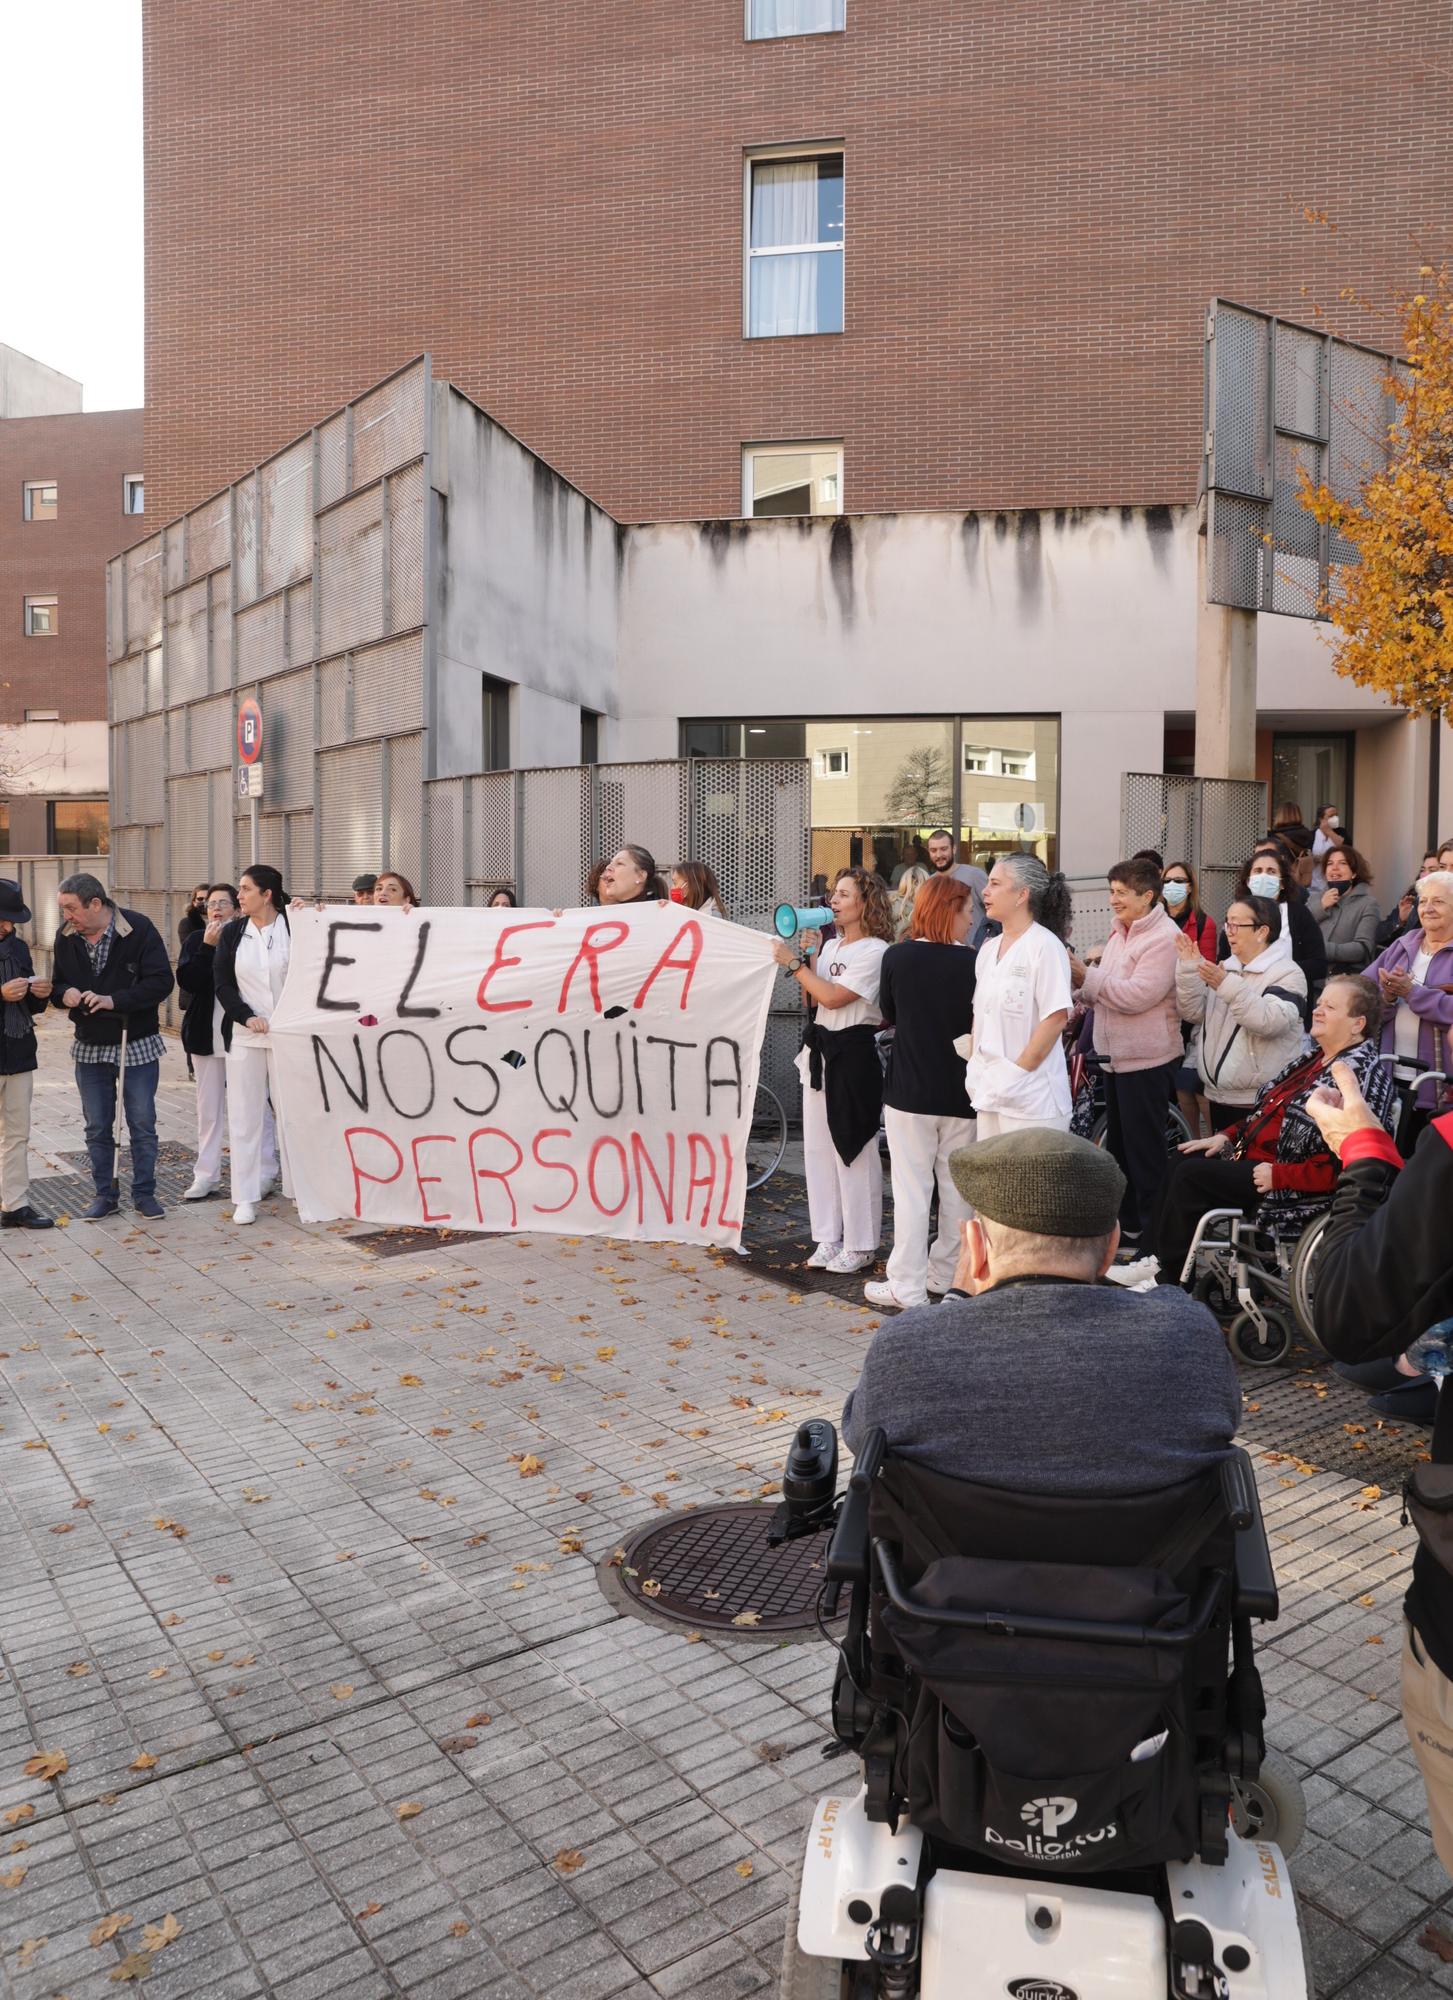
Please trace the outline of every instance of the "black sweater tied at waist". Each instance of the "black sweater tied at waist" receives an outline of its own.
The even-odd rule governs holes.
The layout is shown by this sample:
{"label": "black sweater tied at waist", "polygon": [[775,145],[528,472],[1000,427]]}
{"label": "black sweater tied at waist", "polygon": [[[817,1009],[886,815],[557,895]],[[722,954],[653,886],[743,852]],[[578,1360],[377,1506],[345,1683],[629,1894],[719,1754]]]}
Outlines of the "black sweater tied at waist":
{"label": "black sweater tied at waist", "polygon": [[803,1043],[809,1054],[809,1088],[825,1091],[828,1128],[838,1155],[845,1164],[851,1164],[878,1132],[883,1105],[883,1076],[874,1027],[865,1023],[839,1030],[824,1029],[814,1020],[807,1027]]}

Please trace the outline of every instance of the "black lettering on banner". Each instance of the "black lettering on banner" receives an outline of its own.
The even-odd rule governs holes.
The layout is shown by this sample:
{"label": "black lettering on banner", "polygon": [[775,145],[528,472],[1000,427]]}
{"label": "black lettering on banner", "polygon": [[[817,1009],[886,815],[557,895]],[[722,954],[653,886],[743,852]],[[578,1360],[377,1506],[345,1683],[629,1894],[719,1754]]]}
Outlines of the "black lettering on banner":
{"label": "black lettering on banner", "polygon": [[632,1023],[632,1060],[638,1116],[644,1116],[644,1099],[641,1072],[639,1040]]}
{"label": "black lettering on banner", "polygon": [[344,1071],[333,1051],[320,1036],[313,1034],[310,1038],[324,1111],[330,1113],[332,1109],[323,1063],[325,1057],[350,1100],[365,1115],[368,1111],[368,1086],[365,1061],[362,1050],[361,1039],[356,1033],[351,1039],[358,1072],[356,1089]]}
{"label": "black lettering on banner", "polygon": [[[706,1112],[708,1118],[712,1115],[713,1105],[712,1093],[715,1088],[733,1089],[735,1093],[737,1119],[741,1118],[743,1107],[743,1085],[740,1044],[733,1037],[715,1035],[706,1045],[705,1072]],[[730,1074],[715,1077],[712,1072],[713,1051],[720,1048],[730,1051]]]}
{"label": "black lettering on banner", "polygon": [[442,1010],[436,1006],[409,1006],[408,1000],[423,964],[432,920],[424,920],[419,927],[418,944],[414,960],[398,1002],[397,1013],[399,1018],[417,1018],[438,1019]]}
{"label": "black lettering on banner", "polygon": [[492,1065],[482,1058],[472,1058],[455,1054],[454,1045],[460,1037],[473,1033],[486,1034],[488,1029],[484,1024],[470,1023],[457,1028],[448,1035],[445,1041],[445,1055],[450,1062],[462,1067],[479,1067],[487,1076],[492,1094],[488,1103],[482,1106],[473,1106],[466,1103],[457,1095],[452,1100],[456,1107],[471,1117],[485,1117],[490,1115],[499,1101],[500,1087],[498,1076]]}
{"label": "black lettering on banner", "polygon": [[693,1041],[677,1041],[670,1037],[650,1035],[646,1038],[648,1045],[659,1045],[667,1047],[670,1051],[668,1062],[670,1108],[673,1112],[677,1110],[676,1091],[676,1051],[695,1049],[699,1045]]}
{"label": "black lettering on banner", "polygon": [[623,1061],[619,1030],[614,1037],[617,1073],[617,1101],[614,1107],[602,1106],[597,1099],[595,1089],[594,1062],[592,1056],[592,1029],[586,1028],[583,1035],[587,1091],[593,1108],[598,1116],[605,1118],[613,1118],[620,1115],[624,1102],[624,1076]]}
{"label": "black lettering on banner", "polygon": [[316,1003],[319,1010],[359,1013],[362,1005],[358,1000],[329,998],[326,991],[332,972],[336,967],[351,966],[358,962],[355,958],[341,955],[337,950],[338,935],[343,931],[378,932],[382,930],[381,921],[337,920],[329,923],[327,952],[319,982]]}
{"label": "black lettering on banner", "polygon": [[[389,1106],[402,1118],[417,1119],[426,1116],[434,1105],[436,1090],[432,1059],[427,1045],[416,1031],[392,1028],[380,1037],[377,1046],[377,1061],[379,1082]],[[386,1045],[396,1039],[415,1044],[422,1053],[427,1076],[428,1092],[427,1101],[416,1109],[408,1109],[399,1103],[391,1086],[388,1066],[385,1061]]]}
{"label": "black lettering on banner", "polygon": [[[557,1028],[546,1029],[535,1044],[534,1055],[534,1071],[536,1083],[543,1101],[549,1109],[566,1115],[576,1122],[575,1106],[579,1090],[579,1062],[572,1042],[565,1030]],[[556,1038],[563,1042],[570,1061],[570,1080],[569,1095],[558,1100],[551,1097],[542,1073],[543,1061],[546,1045]]]}

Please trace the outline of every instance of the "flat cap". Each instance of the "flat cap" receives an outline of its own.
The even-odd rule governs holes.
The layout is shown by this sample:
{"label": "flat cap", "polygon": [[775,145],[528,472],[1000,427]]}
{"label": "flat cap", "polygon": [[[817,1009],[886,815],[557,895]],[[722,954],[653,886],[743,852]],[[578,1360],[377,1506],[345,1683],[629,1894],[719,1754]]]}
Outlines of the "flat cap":
{"label": "flat cap", "polygon": [[1111,1155],[1079,1137],[1053,1129],[1036,1127],[974,1142],[950,1155],[950,1173],[961,1196],[982,1216],[1018,1230],[1053,1237],[1092,1237],[1108,1235],[1118,1218],[1126,1186],[1125,1177]]}

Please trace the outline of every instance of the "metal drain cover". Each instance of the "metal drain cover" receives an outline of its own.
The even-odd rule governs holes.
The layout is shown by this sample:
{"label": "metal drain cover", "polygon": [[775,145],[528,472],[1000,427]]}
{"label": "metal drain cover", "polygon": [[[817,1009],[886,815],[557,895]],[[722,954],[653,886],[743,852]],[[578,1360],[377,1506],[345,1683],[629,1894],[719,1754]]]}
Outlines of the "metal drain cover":
{"label": "metal drain cover", "polygon": [[766,1539],[773,1508],[748,1503],[724,1505],[676,1515],[637,1533],[624,1544],[623,1561],[611,1571],[628,1597],[655,1613],[692,1626],[772,1633],[813,1627],[818,1596],[825,1579],[826,1534],[812,1535],[771,1548]]}

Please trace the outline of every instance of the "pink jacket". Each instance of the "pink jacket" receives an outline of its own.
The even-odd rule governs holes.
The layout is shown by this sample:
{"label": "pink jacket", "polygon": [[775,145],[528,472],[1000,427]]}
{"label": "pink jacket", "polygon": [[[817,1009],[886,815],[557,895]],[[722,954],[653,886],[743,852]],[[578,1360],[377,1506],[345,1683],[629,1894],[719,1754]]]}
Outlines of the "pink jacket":
{"label": "pink jacket", "polygon": [[1127,928],[1117,921],[1098,965],[1088,970],[1081,994],[1095,1010],[1094,1047],[1118,1074],[1144,1070],[1183,1059],[1183,1044],[1176,995],[1178,927],[1162,906],[1156,905]]}

